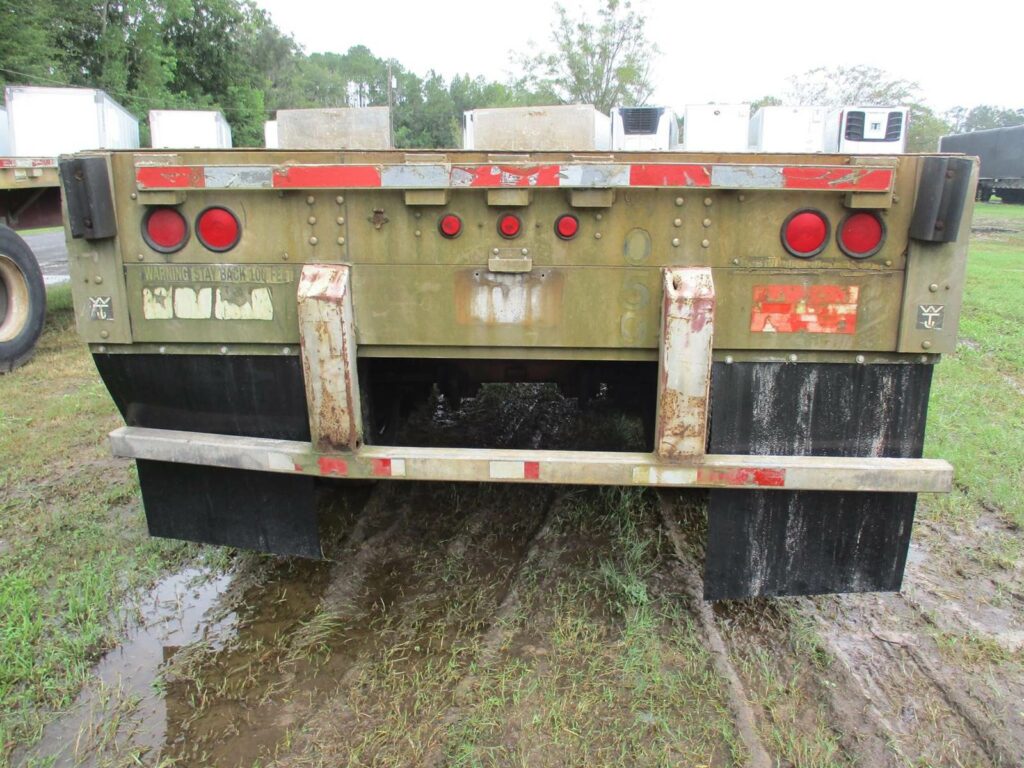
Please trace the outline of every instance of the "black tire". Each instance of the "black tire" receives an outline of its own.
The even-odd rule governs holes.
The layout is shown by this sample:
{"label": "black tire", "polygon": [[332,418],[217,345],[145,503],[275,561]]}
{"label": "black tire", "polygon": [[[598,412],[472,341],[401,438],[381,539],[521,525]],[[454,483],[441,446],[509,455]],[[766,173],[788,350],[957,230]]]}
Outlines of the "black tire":
{"label": "black tire", "polygon": [[8,228],[0,226],[0,373],[6,373],[26,363],[33,355],[44,325],[46,306],[46,294],[43,276],[33,253],[24,240]]}

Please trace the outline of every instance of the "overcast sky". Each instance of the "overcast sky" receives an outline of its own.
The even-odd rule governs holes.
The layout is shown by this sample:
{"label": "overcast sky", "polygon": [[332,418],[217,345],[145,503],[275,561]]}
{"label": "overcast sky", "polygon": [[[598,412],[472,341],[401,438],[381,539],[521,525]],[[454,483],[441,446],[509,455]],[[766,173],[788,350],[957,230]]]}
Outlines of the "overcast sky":
{"label": "overcast sky", "polygon": [[[656,92],[651,102],[679,108],[688,103],[741,102],[785,91],[788,77],[816,66],[867,64],[919,83],[927,102],[938,110],[985,103],[1009,107],[1024,107],[1024,78],[1020,73],[1021,37],[1024,3],[1005,0],[933,2],[830,0],[823,2],[768,0],[758,2],[645,0],[633,4],[648,16],[648,35],[663,52],[655,61]],[[291,33],[307,52],[345,52],[351,45],[364,44],[378,57],[393,58],[421,76],[432,69],[446,77],[466,73],[504,81],[512,70],[509,51],[528,52],[548,43],[555,16],[551,0],[516,0],[498,3],[481,0],[442,0],[411,2],[331,0],[258,0],[282,30]],[[567,0],[569,10],[594,9],[598,0]]]}

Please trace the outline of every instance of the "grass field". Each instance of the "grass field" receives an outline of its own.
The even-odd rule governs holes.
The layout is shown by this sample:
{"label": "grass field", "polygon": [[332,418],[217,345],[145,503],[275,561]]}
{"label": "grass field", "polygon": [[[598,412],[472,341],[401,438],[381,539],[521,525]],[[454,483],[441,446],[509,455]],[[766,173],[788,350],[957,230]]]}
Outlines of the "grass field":
{"label": "grass field", "polygon": [[[53,289],[46,332],[34,363],[0,381],[0,656],[0,767],[41,735],[45,724],[69,706],[103,653],[120,642],[131,619],[132,596],[167,573],[196,562],[245,576],[231,607],[239,628],[227,647],[198,642],[173,658],[153,689],[166,700],[167,765],[406,765],[741,765],[749,756],[730,709],[729,692],[704,637],[651,493],[419,486],[377,494],[375,511],[345,563],[332,566],[250,556],[147,538],[133,467],[111,458],[103,436],[121,422],[73,328],[68,287]],[[946,570],[961,580],[909,592],[927,646],[983,704],[993,721],[1016,724],[1024,713],[996,711],[983,691],[1005,678],[1021,681],[1022,650],[992,639],[982,626],[942,610],[962,597],[984,603],[1016,628],[1024,609],[1024,498],[1024,206],[978,205],[958,351],[944,358],[934,375],[926,454],[951,460],[958,470],[953,494],[921,498],[915,538],[935,565],[915,579]],[[726,606],[716,614],[764,748],[781,765],[999,765],[959,740],[956,708],[920,694],[921,720],[879,736],[892,762],[873,763],[843,728],[839,641],[856,633],[871,599],[824,598]],[[153,751],[115,748],[118,722],[90,732],[105,765],[152,764]],[[889,601],[872,621],[903,609]],[[897,637],[885,624],[870,630]],[[128,718],[134,702],[115,710]],[[890,673],[909,675],[902,661]]]}

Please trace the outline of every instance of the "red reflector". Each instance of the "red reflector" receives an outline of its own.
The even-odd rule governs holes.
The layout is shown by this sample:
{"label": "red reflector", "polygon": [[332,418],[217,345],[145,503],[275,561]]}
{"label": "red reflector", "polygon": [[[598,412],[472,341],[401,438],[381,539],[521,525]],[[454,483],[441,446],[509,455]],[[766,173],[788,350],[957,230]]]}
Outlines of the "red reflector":
{"label": "red reflector", "polygon": [[558,218],[556,222],[556,233],[560,238],[568,240],[576,236],[579,229],[579,224],[578,220],[575,216],[566,214]]}
{"label": "red reflector", "polygon": [[839,244],[844,253],[853,258],[866,258],[876,254],[883,244],[885,231],[882,221],[876,214],[869,212],[858,212],[850,215],[841,224],[839,232]]}
{"label": "red reflector", "polygon": [[827,242],[829,234],[829,224],[822,213],[812,210],[802,210],[796,212],[788,217],[782,228],[782,242],[787,251],[794,256],[801,258],[809,258],[815,256],[823,250]]}
{"label": "red reflector", "polygon": [[448,238],[454,238],[460,234],[462,227],[461,219],[457,215],[451,214],[447,214],[440,219],[439,228],[442,235]]}
{"label": "red reflector", "polygon": [[521,227],[521,221],[515,214],[506,214],[499,219],[498,226],[499,233],[506,238],[514,238],[520,233]]}
{"label": "red reflector", "polygon": [[174,208],[163,207],[151,209],[144,221],[144,240],[155,250],[162,252],[172,252],[181,248],[187,240],[188,234],[188,225],[184,217]]}
{"label": "red reflector", "polygon": [[238,220],[232,212],[224,208],[218,207],[211,207],[202,212],[197,219],[196,228],[198,237],[204,246],[211,250],[221,252],[229,250],[237,244],[241,235],[241,228]]}

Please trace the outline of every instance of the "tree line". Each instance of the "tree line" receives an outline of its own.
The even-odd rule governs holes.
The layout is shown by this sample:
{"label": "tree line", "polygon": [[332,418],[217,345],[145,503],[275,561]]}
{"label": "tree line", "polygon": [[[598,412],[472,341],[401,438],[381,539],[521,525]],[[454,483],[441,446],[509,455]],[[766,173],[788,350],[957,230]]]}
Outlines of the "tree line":
{"label": "tree line", "polygon": [[[230,121],[236,146],[262,146],[264,121],[283,108],[388,105],[389,85],[396,147],[414,148],[460,146],[462,112],[474,108],[586,102],[607,113],[613,105],[646,105],[653,91],[651,71],[659,51],[647,38],[646,19],[625,0],[600,0],[595,15],[574,16],[556,4],[557,19],[547,48],[511,60],[521,74],[501,83],[465,73],[447,79],[432,71],[420,76],[396,60],[380,58],[360,44],[343,53],[305,53],[293,38],[277,28],[267,13],[250,0],[6,0],[0,10],[0,83],[83,86],[103,89],[135,114],[144,117],[150,109],[220,109]],[[940,115],[926,105],[916,84],[870,67],[816,68],[791,79],[787,92],[758,99],[754,104],[837,105],[909,104],[912,108],[908,150],[933,152],[942,134],[1024,123],[1024,110],[988,106],[958,107]],[[149,137],[143,120],[143,142]]]}

